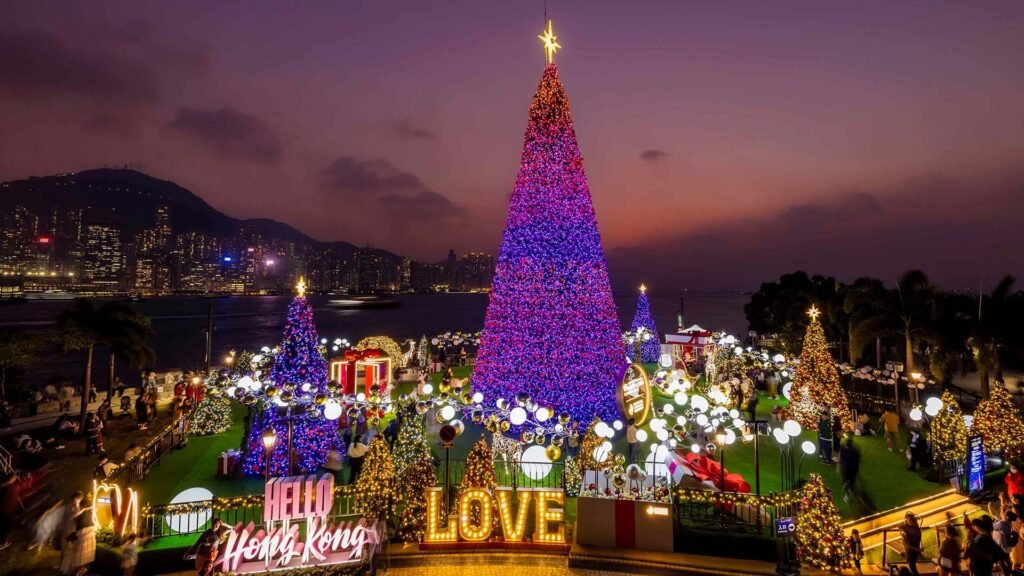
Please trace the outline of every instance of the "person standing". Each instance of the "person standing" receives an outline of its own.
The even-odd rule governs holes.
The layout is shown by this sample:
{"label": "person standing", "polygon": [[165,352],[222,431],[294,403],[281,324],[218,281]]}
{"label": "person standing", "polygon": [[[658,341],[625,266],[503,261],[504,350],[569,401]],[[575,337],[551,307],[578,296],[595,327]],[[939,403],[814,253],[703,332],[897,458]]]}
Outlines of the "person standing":
{"label": "person standing", "polygon": [[74,396],[74,389],[69,382],[65,382],[63,386],[60,388],[59,397],[60,404],[59,407],[59,411],[66,412],[70,410],[71,402]]}
{"label": "person standing", "polygon": [[340,485],[342,481],[343,456],[340,451],[338,445],[334,442],[328,451],[324,465],[324,469],[331,473],[335,479],[335,483]]}
{"label": "person standing", "polygon": [[833,464],[833,459],[832,448],[833,444],[832,419],[827,409],[820,413],[818,425],[819,458],[822,463],[829,464]]}
{"label": "person standing", "polygon": [[772,370],[765,376],[765,380],[767,387],[769,397],[773,400],[778,399],[778,387],[779,379],[776,371]]}
{"label": "person standing", "polygon": [[962,545],[959,532],[954,524],[951,522],[945,526],[945,538],[940,546],[939,553],[939,566],[940,576],[959,576],[961,573],[961,565]]}
{"label": "person standing", "polygon": [[348,484],[354,484],[358,479],[360,473],[364,458],[369,449],[367,445],[360,436],[348,449],[348,457],[350,469],[349,480]]}
{"label": "person standing", "polygon": [[1024,473],[1021,472],[1016,463],[1011,463],[1009,467],[1009,472],[1005,475],[1006,493],[1012,499],[1015,494],[1019,494],[1024,496]]}
{"label": "person standing", "polygon": [[884,432],[888,450],[892,452],[900,447],[899,438],[899,429],[900,421],[899,417],[893,409],[887,408],[880,418]]}
{"label": "person standing", "polygon": [[219,550],[222,533],[222,522],[220,518],[214,518],[211,522],[211,526],[200,537],[197,543],[195,564],[198,576],[211,576],[214,572],[214,564],[219,554]]}
{"label": "person standing", "polygon": [[101,423],[95,413],[90,412],[87,416],[84,433],[86,437],[85,452],[85,456],[90,456],[100,451],[100,433]]}
{"label": "person standing", "polygon": [[904,522],[900,527],[899,531],[901,536],[910,572],[915,576],[919,575],[917,564],[922,552],[922,533],[916,515],[911,512],[907,512]]}
{"label": "person standing", "polygon": [[928,449],[926,440],[917,429],[910,430],[910,438],[908,446],[908,451],[910,458],[909,471],[915,471],[919,468],[923,470],[924,468]]}
{"label": "person standing", "polygon": [[966,555],[969,560],[970,572],[972,576],[992,576],[994,568],[998,564],[1005,574],[1009,573],[1008,559],[1006,554],[993,538],[994,525],[991,516],[986,514],[972,522],[976,534],[968,545]]}
{"label": "person standing", "polygon": [[628,420],[628,425],[626,431],[627,443],[628,441],[629,459],[629,463],[636,463],[638,458],[639,448],[639,444],[637,430],[634,417]]}
{"label": "person standing", "polygon": [[861,561],[864,556],[863,544],[858,529],[852,529],[850,536],[848,539],[847,543],[851,559],[853,561],[856,574],[858,575],[862,574],[861,565]]}
{"label": "person standing", "polygon": [[145,399],[145,395],[139,395],[136,399],[135,404],[136,416],[139,430],[147,430],[148,427],[149,417],[148,405]]}

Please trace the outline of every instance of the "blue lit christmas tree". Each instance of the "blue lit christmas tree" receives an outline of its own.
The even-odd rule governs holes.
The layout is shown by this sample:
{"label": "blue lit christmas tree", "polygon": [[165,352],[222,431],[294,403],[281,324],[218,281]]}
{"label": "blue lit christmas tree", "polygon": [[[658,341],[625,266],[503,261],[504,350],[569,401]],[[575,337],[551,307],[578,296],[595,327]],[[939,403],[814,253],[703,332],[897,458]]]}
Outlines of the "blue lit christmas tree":
{"label": "blue lit christmas tree", "polygon": [[569,412],[576,421],[589,422],[595,414],[608,421],[618,418],[614,389],[625,365],[615,306],[612,297],[600,236],[570,112],[568,98],[551,57],[553,41],[549,46],[549,61],[530,107],[521,164],[514,186],[481,341],[477,366],[472,378],[473,388],[489,399],[513,399],[517,393],[527,393],[540,404]]}
{"label": "blue lit christmas tree", "polygon": [[[641,344],[641,362],[646,363],[653,363],[658,361],[660,354],[660,348],[659,337],[655,323],[651,313],[649,300],[646,294],[646,287],[641,285],[636,311],[631,326],[631,331],[635,332],[640,327],[646,328],[651,334],[651,338]],[[633,347],[627,346],[626,352],[631,361],[635,362]]]}
{"label": "blue lit christmas tree", "polygon": [[[263,442],[263,433],[272,426],[276,433],[276,440],[271,453],[270,475],[280,476],[317,471],[325,461],[327,451],[337,439],[337,423],[324,418],[319,408],[313,404],[313,397],[326,391],[327,377],[327,362],[320,350],[311,307],[305,297],[305,283],[300,279],[297,289],[297,294],[289,306],[284,334],[270,374],[272,382],[266,391],[264,399],[254,408],[249,434],[246,440],[244,469],[247,474],[264,474],[266,470],[266,454]],[[293,463],[294,469],[289,470],[289,462]],[[289,422],[292,428],[289,441]]]}

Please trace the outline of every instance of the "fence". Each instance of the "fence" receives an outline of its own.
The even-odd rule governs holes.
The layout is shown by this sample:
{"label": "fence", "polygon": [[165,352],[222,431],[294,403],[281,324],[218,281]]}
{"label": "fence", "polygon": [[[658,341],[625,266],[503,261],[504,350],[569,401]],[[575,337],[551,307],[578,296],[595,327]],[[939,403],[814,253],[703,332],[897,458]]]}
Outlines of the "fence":
{"label": "fence", "polygon": [[[262,525],[264,521],[263,509],[264,495],[256,495],[228,498],[223,498],[178,504],[147,506],[143,512],[142,537],[160,537],[176,535],[192,535],[202,533],[213,518],[219,518],[227,526],[252,523]],[[328,517],[335,524],[339,519],[359,514],[355,502],[355,487],[351,485],[335,487],[332,509]]]}
{"label": "fence", "polygon": [[108,477],[107,482],[119,484],[123,487],[127,487],[143,479],[152,467],[159,465],[161,458],[175,447],[184,445],[188,434],[190,414],[186,414],[171,424],[145,446],[141,450],[136,456],[126,462],[118,468]]}
{"label": "fence", "polygon": [[790,517],[796,517],[802,491],[795,491],[758,495],[745,493],[723,492],[677,488],[674,493],[674,503],[677,521],[682,526],[729,532],[736,532],[769,536],[775,536],[775,520]]}

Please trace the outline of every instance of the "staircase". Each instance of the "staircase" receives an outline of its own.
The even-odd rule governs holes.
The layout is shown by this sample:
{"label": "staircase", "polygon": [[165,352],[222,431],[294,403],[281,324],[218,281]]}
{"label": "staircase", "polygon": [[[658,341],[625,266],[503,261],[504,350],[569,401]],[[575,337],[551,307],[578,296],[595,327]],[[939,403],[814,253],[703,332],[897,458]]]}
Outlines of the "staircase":
{"label": "staircase", "polygon": [[[883,546],[884,531],[889,530],[886,544],[890,547],[888,560],[902,560],[902,547],[897,530],[903,522],[907,512],[913,512],[918,518],[922,532],[935,531],[935,527],[942,527],[951,521],[959,524],[965,512],[969,514],[980,509],[967,497],[960,494],[954,489],[944,492],[888,510],[848,522],[843,525],[845,533],[849,535],[852,529],[858,529],[862,540],[865,552]],[[937,572],[935,565],[928,559],[927,563],[919,561],[918,568],[922,574]],[[888,573],[883,566],[871,566],[870,572],[881,573]],[[864,573],[870,573],[867,566]]]}

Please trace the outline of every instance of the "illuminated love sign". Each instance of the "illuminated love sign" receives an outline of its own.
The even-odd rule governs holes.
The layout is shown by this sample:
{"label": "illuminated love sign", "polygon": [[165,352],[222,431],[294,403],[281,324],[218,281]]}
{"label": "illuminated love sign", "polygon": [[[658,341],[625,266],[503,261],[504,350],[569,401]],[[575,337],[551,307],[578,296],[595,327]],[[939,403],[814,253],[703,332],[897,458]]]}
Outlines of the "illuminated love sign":
{"label": "illuminated love sign", "polygon": [[[424,543],[481,542],[486,541],[493,535],[493,508],[497,508],[504,542],[522,542],[526,533],[528,515],[531,499],[535,502],[535,524],[532,539],[534,543],[565,544],[564,513],[562,508],[550,505],[562,506],[566,502],[563,489],[538,489],[520,488],[515,493],[518,503],[513,506],[513,490],[509,487],[498,487],[492,492],[484,488],[469,488],[460,494],[457,505],[458,519],[455,514],[449,516],[446,527],[441,526],[443,498],[442,487],[426,488],[427,512],[427,523]],[[474,521],[469,512],[476,504],[479,511],[479,518]]]}
{"label": "illuminated love sign", "polygon": [[100,528],[110,529],[117,535],[125,535],[137,532],[138,520],[138,494],[131,488],[122,489],[119,485],[103,483],[93,480],[92,494],[93,506],[92,510],[94,525]]}
{"label": "illuminated love sign", "polygon": [[[382,525],[376,520],[368,521],[364,518],[345,520],[332,524],[330,518],[334,495],[334,477],[326,474],[319,478],[315,476],[275,478],[265,484],[264,507],[265,526],[257,526],[253,523],[236,525],[230,532],[217,561],[222,571],[232,573],[249,573],[280,569],[363,562],[375,550],[381,541]],[[305,530],[301,530],[301,522],[305,522]]]}

